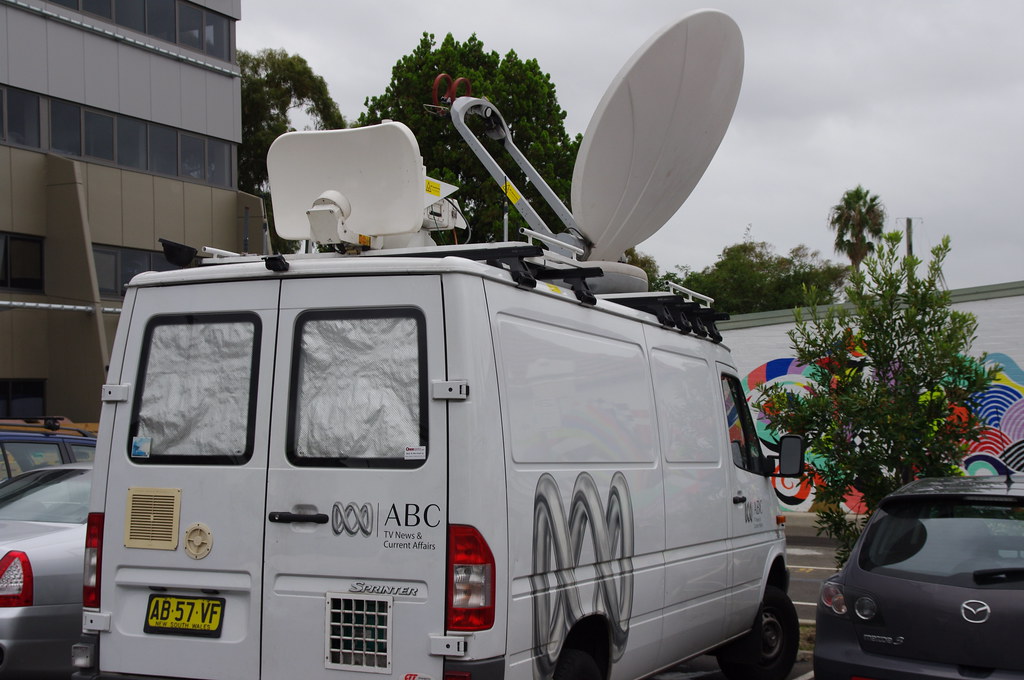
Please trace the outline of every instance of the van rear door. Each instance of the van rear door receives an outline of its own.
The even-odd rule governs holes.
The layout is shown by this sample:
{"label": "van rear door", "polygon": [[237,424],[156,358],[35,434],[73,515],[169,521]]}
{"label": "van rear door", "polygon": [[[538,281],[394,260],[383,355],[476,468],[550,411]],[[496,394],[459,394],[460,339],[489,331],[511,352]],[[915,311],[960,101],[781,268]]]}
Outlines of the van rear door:
{"label": "van rear door", "polygon": [[188,678],[255,678],[259,677],[262,563],[269,420],[280,281],[268,280],[129,288],[121,321],[128,329],[121,362],[114,361],[105,391],[105,409],[114,408],[109,451],[104,451],[96,470],[107,468],[100,606],[111,617],[101,638],[101,669],[107,673],[150,674]]}
{"label": "van rear door", "polygon": [[446,378],[440,280],[439,276],[295,279],[283,282],[277,350],[267,489],[263,590],[262,679],[365,678],[368,673],[441,678],[443,657],[430,655],[430,636],[445,633],[447,443],[445,402],[431,399],[431,383]]}

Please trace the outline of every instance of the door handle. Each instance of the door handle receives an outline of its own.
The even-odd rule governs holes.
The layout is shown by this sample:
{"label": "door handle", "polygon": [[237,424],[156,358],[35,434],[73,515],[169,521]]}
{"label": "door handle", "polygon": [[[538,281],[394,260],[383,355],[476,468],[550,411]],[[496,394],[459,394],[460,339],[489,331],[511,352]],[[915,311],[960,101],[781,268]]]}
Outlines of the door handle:
{"label": "door handle", "polygon": [[741,504],[746,502],[747,500],[746,496],[740,495],[737,495],[733,496],[732,501],[735,504]]}
{"label": "door handle", "polygon": [[309,514],[303,514],[287,512],[271,512],[268,517],[270,522],[281,523],[306,523],[325,524],[329,522],[329,516],[323,513]]}

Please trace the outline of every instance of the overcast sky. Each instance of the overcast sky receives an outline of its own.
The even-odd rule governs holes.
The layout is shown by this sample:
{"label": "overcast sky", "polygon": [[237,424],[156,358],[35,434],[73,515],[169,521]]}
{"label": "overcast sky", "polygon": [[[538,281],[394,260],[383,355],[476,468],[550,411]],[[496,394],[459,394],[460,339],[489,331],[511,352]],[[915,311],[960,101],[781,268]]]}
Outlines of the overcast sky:
{"label": "overcast sky", "polygon": [[584,132],[605,89],[628,58],[655,31],[694,10],[710,6],[730,14],[742,30],[746,57],[743,85],[733,121],[714,160],[688,200],[663,229],[638,247],[654,256],[663,270],[682,264],[698,270],[713,263],[723,248],[742,240],[749,226],[752,239],[772,243],[781,254],[802,243],[839,262],[826,221],[829,208],[858,183],[880,196],[889,214],[887,229],[903,228],[906,218],[913,218],[915,253],[922,255],[948,233],[954,246],[944,268],[950,289],[1024,280],[1024,4],[1019,0],[867,0],[840,2],[802,0],[693,2],[689,1],[517,0],[501,3],[326,0],[243,0],[236,41],[240,49],[280,48],[302,55],[327,82],[332,96],[350,122],[362,112],[365,98],[383,93],[396,61],[413,50],[424,31],[465,41],[474,32],[486,48],[503,55],[513,48],[521,59],[535,58],[554,83],[570,135]]}

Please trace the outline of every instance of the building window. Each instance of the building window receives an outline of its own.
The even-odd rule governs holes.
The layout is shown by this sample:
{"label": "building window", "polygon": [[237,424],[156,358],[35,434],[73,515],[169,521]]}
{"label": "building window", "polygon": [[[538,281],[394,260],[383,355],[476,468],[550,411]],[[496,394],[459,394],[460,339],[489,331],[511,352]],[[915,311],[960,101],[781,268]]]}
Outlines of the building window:
{"label": "building window", "polygon": [[10,289],[43,292],[43,240],[35,237],[4,233],[0,233],[0,287]]}
{"label": "building window", "polygon": [[142,170],[148,169],[148,154],[147,125],[142,121],[121,116],[117,117],[117,164],[130,168]]}
{"label": "building window", "polygon": [[81,142],[82,138],[81,119],[81,106],[59,100],[50,100],[50,148],[54,151],[77,156],[81,155]]}
{"label": "building window", "polygon": [[146,29],[146,15],[145,0],[115,0],[115,9],[116,23],[124,27],[145,33]]}
{"label": "building window", "polygon": [[[114,163],[122,167],[195,180],[230,189],[234,180],[232,143],[184,132],[165,126],[82,106],[78,104],[56,99],[41,99],[38,95],[0,86],[0,140],[10,144],[33,147],[77,157],[85,157]],[[50,135],[48,147],[40,143],[40,103],[49,110]]]}
{"label": "building window", "polygon": [[181,155],[181,165],[179,173],[182,176],[200,180],[205,179],[205,139],[182,133],[180,137]]}
{"label": "building window", "polygon": [[109,115],[86,109],[84,113],[84,133],[85,155],[110,161],[114,161],[114,117]]}
{"label": "building window", "polygon": [[113,12],[111,0],[82,0],[82,11],[97,15],[109,19],[113,19]]}
{"label": "building window", "polygon": [[207,142],[207,181],[211,184],[223,187],[230,187],[232,183],[231,145],[211,138]]}
{"label": "building window", "polygon": [[175,0],[146,0],[146,32],[152,36],[172,43],[176,42]]}
{"label": "building window", "polygon": [[155,172],[173,176],[178,175],[177,134],[175,130],[167,127],[156,125],[149,125],[149,169]]}
{"label": "building window", "polygon": [[38,95],[14,89],[7,89],[3,103],[7,105],[4,119],[6,123],[5,138],[9,143],[36,148],[40,148],[40,101]]}
{"label": "building window", "polygon": [[163,253],[138,249],[124,248],[109,246],[93,245],[93,253],[100,295],[109,298],[123,298],[125,288],[134,276],[145,271],[165,271],[178,268],[166,261]]}
{"label": "building window", "polygon": [[44,415],[46,411],[45,406],[45,380],[30,380],[2,379],[0,383],[0,417],[9,418],[20,418]]}
{"label": "building window", "polygon": [[231,22],[224,16],[205,11],[205,51],[208,56],[226,61],[230,61],[231,52],[230,47],[230,32]]}
{"label": "building window", "polygon": [[201,9],[190,5],[182,4],[178,7],[178,43],[184,46],[199,50],[203,50],[203,13]]}

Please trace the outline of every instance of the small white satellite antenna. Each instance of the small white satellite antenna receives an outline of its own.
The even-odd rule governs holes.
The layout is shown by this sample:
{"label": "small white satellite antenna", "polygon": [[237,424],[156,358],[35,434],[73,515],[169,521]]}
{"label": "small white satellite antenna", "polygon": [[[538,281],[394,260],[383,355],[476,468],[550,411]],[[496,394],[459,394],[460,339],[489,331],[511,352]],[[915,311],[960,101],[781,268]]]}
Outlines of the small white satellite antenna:
{"label": "small white satellite antenna", "polygon": [[738,100],[743,70],[744,53],[740,29],[727,14],[705,9],[689,15],[656,33],[627,61],[602,98],[583,137],[573,173],[571,193],[572,213],[579,230],[592,245],[587,260],[617,260],[627,248],[637,245],[658,231],[677,211],[706,171],[726,132]]}
{"label": "small white satellite antenna", "polygon": [[277,138],[268,152],[267,162],[277,231],[283,238],[297,240],[309,239],[323,243],[345,243],[364,246],[380,247],[382,237],[419,231],[423,222],[426,176],[417,141],[408,127],[401,123],[386,122],[378,125],[340,130],[291,132]]}

